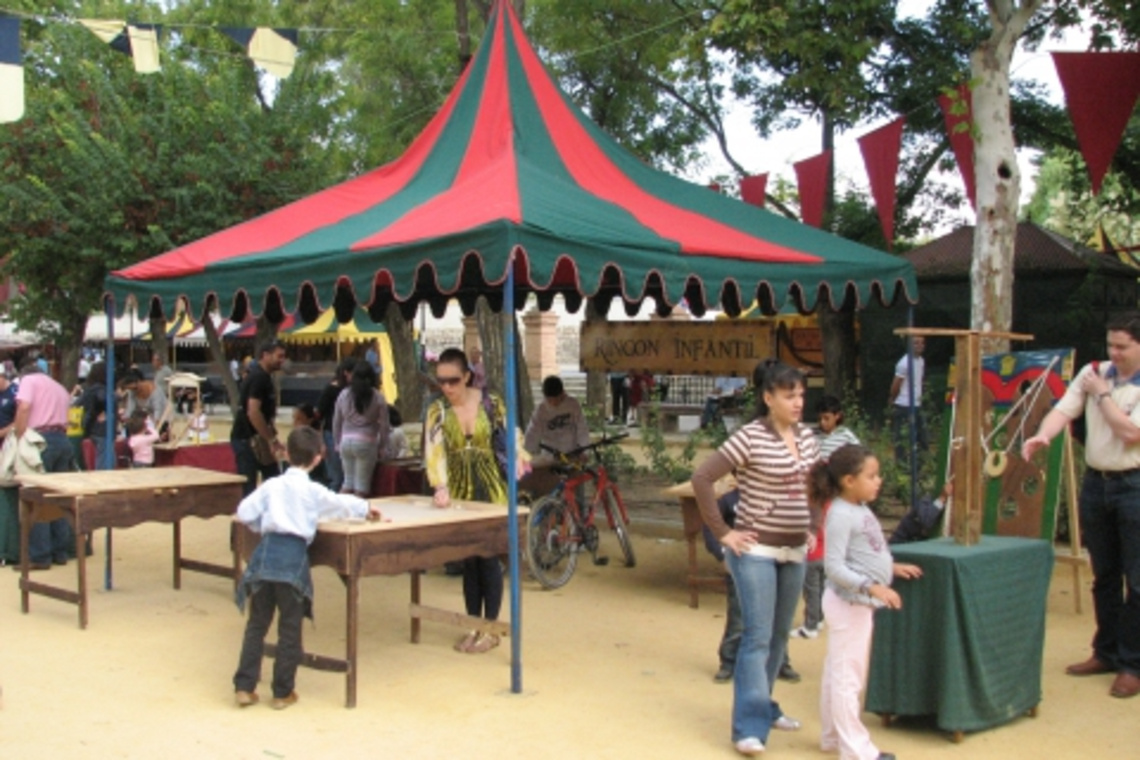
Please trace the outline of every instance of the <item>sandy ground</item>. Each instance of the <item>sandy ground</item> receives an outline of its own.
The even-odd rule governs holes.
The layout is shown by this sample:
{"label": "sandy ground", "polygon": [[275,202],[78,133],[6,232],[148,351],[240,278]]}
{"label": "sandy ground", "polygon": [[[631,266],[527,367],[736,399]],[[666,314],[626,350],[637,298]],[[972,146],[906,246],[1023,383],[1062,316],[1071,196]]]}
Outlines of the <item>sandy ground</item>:
{"label": "sandy ground", "polygon": [[[422,644],[408,643],[407,578],[371,578],[362,582],[358,708],[344,708],[344,676],[302,669],[298,675],[299,704],[280,713],[261,705],[241,711],[233,705],[231,680],[244,623],[224,579],[185,573],[181,592],[170,587],[170,527],[150,525],[115,532],[115,591],[102,591],[102,533],[92,561],[91,627],[79,631],[75,606],[33,596],[31,614],[21,614],[15,574],[4,568],[0,581],[0,679],[5,693],[0,718],[0,750],[4,757],[103,758],[343,758],[462,756],[468,758],[567,756],[606,758],[735,756],[728,739],[731,687],[711,682],[723,619],[723,595],[705,594],[700,610],[689,609],[683,581],[683,542],[635,533],[638,568],[583,566],[567,586],[553,593],[523,581],[522,694],[511,694],[508,645],[480,657],[452,651],[457,630],[425,622]],[[944,734],[918,721],[883,729],[874,716],[865,715],[881,748],[905,758],[1035,758],[1131,756],[1139,701],[1108,697],[1109,678],[1074,679],[1061,674],[1064,664],[1085,657],[1093,621],[1074,613],[1067,567],[1057,571],[1049,601],[1041,715],[975,734],[956,746]],[[818,758],[818,686],[825,641],[792,641],[792,658],[805,679],[797,685],[779,684],[776,693],[788,713],[804,721],[803,732],[772,734],[769,757]],[[316,570],[317,624],[304,630],[307,650],[332,655],[343,653],[343,587],[330,570]],[[189,520],[184,529],[185,556],[222,562],[227,559],[227,522]],[[425,579],[425,602],[461,610],[460,580],[434,572]],[[74,564],[36,575],[61,584],[74,584]],[[612,535],[605,535],[602,546],[616,552]]]}

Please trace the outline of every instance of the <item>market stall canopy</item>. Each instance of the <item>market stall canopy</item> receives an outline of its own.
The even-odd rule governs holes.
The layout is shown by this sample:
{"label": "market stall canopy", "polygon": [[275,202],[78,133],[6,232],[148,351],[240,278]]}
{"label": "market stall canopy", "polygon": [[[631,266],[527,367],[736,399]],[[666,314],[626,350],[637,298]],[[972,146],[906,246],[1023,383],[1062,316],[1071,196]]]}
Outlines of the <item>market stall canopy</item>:
{"label": "market stall canopy", "polygon": [[[174,336],[174,344],[178,347],[193,347],[206,346],[208,342],[204,325],[199,323],[194,329],[186,333]],[[213,312],[209,317],[216,329],[219,339],[223,339],[243,328],[243,324],[239,322],[234,322],[221,317],[217,312]]]}
{"label": "market stall canopy", "polygon": [[236,320],[264,311],[273,322],[297,311],[308,322],[334,302],[342,320],[360,303],[379,319],[394,300],[408,316],[425,300],[438,315],[454,297],[468,314],[481,294],[498,310],[509,262],[514,259],[515,302],[521,308],[527,293],[536,293],[543,309],[560,293],[574,310],[589,296],[603,313],[620,296],[631,312],[650,297],[664,314],[683,299],[697,315],[716,305],[733,315],[756,299],[766,311],[779,310],[790,299],[805,312],[817,306],[917,298],[913,268],[904,260],[837,237],[660,172],[628,152],[591,122],[556,85],[526,38],[509,3],[497,2],[480,49],[440,110],[402,156],[390,164],[256,218],[112,274],[106,284],[118,307],[132,294],[153,313],[172,314],[177,299],[184,296],[197,316],[211,297]]}
{"label": "market stall canopy", "polygon": [[[113,335],[115,341],[126,342],[136,339],[140,339],[149,332],[149,321],[141,317],[132,308],[125,313],[115,318],[113,325]],[[107,316],[103,312],[89,316],[84,336],[84,342],[105,342],[108,338]]]}
{"label": "market stall canopy", "polygon": [[393,402],[398,398],[394,360],[391,343],[385,327],[371,320],[363,310],[357,309],[353,318],[346,322],[338,322],[334,308],[325,310],[312,324],[295,324],[292,328],[278,331],[278,337],[282,342],[299,345],[312,345],[335,344],[337,348],[337,360],[341,358],[343,345],[373,343],[377,346],[380,363],[380,378],[386,401]]}
{"label": "market stall canopy", "polygon": [[[180,311],[174,319],[167,322],[165,331],[165,335],[168,340],[174,340],[177,344],[177,339],[187,335],[194,331],[195,327],[195,323],[188,313]],[[137,338],[139,340],[145,342],[153,339],[149,329]]]}

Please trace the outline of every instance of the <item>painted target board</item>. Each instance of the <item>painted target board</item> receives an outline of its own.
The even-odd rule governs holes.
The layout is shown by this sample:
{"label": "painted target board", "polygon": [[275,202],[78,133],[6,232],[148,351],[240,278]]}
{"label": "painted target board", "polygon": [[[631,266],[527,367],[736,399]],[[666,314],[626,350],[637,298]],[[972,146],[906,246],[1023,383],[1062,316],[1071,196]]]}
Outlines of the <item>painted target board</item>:
{"label": "painted target board", "polygon": [[[983,357],[982,364],[983,418],[981,440],[977,444],[983,446],[985,486],[982,525],[982,534],[1053,539],[1061,490],[1064,436],[1059,435],[1027,462],[1020,457],[1022,441],[1035,434],[1044,416],[1064,394],[1074,374],[1075,350],[1066,348],[1017,352]],[[955,368],[952,364],[949,375],[946,420],[940,442],[939,481],[944,483],[947,475]]]}

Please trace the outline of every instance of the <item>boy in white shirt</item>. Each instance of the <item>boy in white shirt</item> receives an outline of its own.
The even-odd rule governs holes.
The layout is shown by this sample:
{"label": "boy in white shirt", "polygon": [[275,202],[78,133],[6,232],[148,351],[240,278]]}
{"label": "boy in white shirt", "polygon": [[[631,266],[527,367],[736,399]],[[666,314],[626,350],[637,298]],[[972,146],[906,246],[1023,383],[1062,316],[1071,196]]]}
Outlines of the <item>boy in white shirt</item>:
{"label": "boy in white shirt", "polygon": [[298,427],[290,433],[286,445],[290,467],[283,476],[267,480],[239,504],[236,518],[262,536],[248,564],[234,597],[241,610],[248,596],[251,606],[238,667],[233,679],[238,707],[248,707],[260,701],[255,689],[259,680],[265,637],[275,613],[279,613],[277,654],[275,659],[271,707],[283,710],[299,699],[294,689],[295,675],[302,657],[301,630],[303,617],[310,617],[313,592],[307,550],[315,536],[319,521],[354,517],[378,520],[381,512],[366,501],[352,495],[335,493],[309,479],[309,472],[320,463],[323,455],[323,443],[320,433],[311,427]]}

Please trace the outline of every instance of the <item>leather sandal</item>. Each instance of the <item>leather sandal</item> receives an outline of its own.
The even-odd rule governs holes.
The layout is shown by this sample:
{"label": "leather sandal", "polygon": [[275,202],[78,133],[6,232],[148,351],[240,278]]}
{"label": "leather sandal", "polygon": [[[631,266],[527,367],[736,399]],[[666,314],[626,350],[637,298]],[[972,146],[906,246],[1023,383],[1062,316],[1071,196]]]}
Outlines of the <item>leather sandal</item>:
{"label": "leather sandal", "polygon": [[484,653],[500,645],[500,639],[498,635],[479,632],[474,642],[466,651],[473,654]]}
{"label": "leather sandal", "polygon": [[476,641],[479,635],[478,631],[471,630],[463,637],[457,641],[453,648],[459,652],[469,653],[473,645]]}

